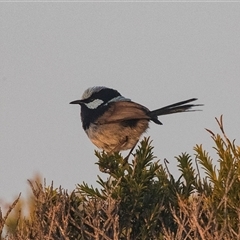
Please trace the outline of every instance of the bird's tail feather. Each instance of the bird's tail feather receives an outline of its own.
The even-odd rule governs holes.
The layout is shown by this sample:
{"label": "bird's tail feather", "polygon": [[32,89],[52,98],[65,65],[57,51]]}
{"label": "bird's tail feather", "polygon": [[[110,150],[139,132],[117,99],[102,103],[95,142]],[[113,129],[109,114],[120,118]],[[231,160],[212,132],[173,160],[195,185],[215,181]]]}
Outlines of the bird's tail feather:
{"label": "bird's tail feather", "polygon": [[192,107],[201,106],[203,105],[201,104],[187,104],[189,103],[197,100],[197,98],[193,98],[191,99],[190,99],[173,104],[163,107],[162,108],[151,111],[150,111],[149,115],[154,118],[155,117],[162,115],[172,114],[174,113],[183,112],[200,111],[198,110],[191,110]]}

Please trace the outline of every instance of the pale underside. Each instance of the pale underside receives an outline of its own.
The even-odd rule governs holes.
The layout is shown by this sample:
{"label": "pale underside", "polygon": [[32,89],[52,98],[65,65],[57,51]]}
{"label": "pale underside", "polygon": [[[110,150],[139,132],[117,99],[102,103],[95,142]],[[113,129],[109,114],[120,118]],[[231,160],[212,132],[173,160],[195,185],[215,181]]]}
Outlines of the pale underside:
{"label": "pale underside", "polygon": [[[115,103],[111,105],[107,112],[106,112],[99,118],[95,122],[90,124],[90,127],[85,131],[91,140],[98,148],[103,149],[108,152],[117,152],[122,150],[126,150],[130,149],[135,146],[140,137],[146,130],[148,128],[150,117],[145,113],[150,110],[140,105],[132,102],[126,101],[115,102]],[[131,124],[128,124],[130,120]]]}

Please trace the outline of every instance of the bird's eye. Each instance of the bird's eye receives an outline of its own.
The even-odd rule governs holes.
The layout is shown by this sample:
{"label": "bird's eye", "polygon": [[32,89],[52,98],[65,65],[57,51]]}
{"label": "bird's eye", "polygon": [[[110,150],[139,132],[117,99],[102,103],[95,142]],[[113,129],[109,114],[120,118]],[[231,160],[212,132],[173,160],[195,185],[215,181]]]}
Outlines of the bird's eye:
{"label": "bird's eye", "polygon": [[84,100],[86,101],[84,102],[88,103],[93,101],[93,99],[91,98],[89,98]]}

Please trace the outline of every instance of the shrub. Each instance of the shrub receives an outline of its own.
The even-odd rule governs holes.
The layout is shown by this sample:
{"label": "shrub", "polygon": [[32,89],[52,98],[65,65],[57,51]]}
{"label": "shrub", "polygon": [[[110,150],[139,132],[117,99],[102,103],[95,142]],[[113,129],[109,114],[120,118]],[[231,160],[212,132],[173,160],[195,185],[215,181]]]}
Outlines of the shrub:
{"label": "shrub", "polygon": [[[61,188],[54,189],[52,185],[48,187],[42,184],[30,182],[34,199],[34,207],[29,216],[24,218],[20,215],[15,221],[17,226],[2,239],[70,239],[79,240],[86,239],[113,240],[120,239],[124,240],[151,239],[187,240],[200,239],[240,239],[240,147],[229,140],[224,131],[221,117],[217,122],[222,134],[215,134],[208,130],[215,144],[214,148],[218,155],[219,166],[215,166],[208,153],[204,150],[202,145],[196,145],[194,149],[195,153],[194,159],[188,153],[183,153],[176,158],[181,176],[176,180],[167,167],[166,161],[162,163],[154,157],[150,139],[146,137],[136,149],[131,161],[126,162],[119,152],[109,156],[104,152],[96,152],[99,168],[107,174],[107,180],[98,177],[99,188],[95,188],[85,183],[79,184],[71,194]],[[14,211],[14,206],[18,203],[19,197],[9,209],[5,217],[0,216],[0,230],[6,225],[10,211]],[[201,177],[199,171],[201,167],[207,176]]]}

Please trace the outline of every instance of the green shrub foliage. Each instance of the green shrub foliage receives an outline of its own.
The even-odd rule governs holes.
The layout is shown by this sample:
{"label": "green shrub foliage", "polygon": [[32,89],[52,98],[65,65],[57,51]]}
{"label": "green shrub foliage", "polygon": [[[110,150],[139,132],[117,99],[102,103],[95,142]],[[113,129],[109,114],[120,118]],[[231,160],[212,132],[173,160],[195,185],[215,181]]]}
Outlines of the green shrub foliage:
{"label": "green shrub foliage", "polygon": [[176,165],[180,173],[180,177],[176,179],[170,172],[167,166],[167,160],[159,161],[154,155],[151,141],[147,138],[142,140],[132,156],[126,161],[121,154],[108,155],[104,152],[95,152],[100,170],[106,174],[106,180],[98,176],[98,189],[85,183],[79,184],[71,194],[61,188],[54,189],[53,185],[49,187],[43,184],[30,182],[34,200],[34,208],[30,211],[29,216],[15,218],[14,229],[8,227],[13,219],[10,213],[15,211],[18,198],[9,209],[5,216],[0,215],[0,230],[6,228],[7,235],[2,236],[2,239],[49,239],[58,240],[62,239],[81,240],[85,239],[110,240],[167,239],[172,240],[219,239],[240,239],[240,147],[236,145],[234,141],[229,140],[224,131],[221,116],[217,122],[220,128],[220,135],[208,130],[214,142],[214,148],[218,156],[218,164],[214,165],[209,153],[204,150],[202,145],[194,146],[195,156],[184,153],[176,157]]}

